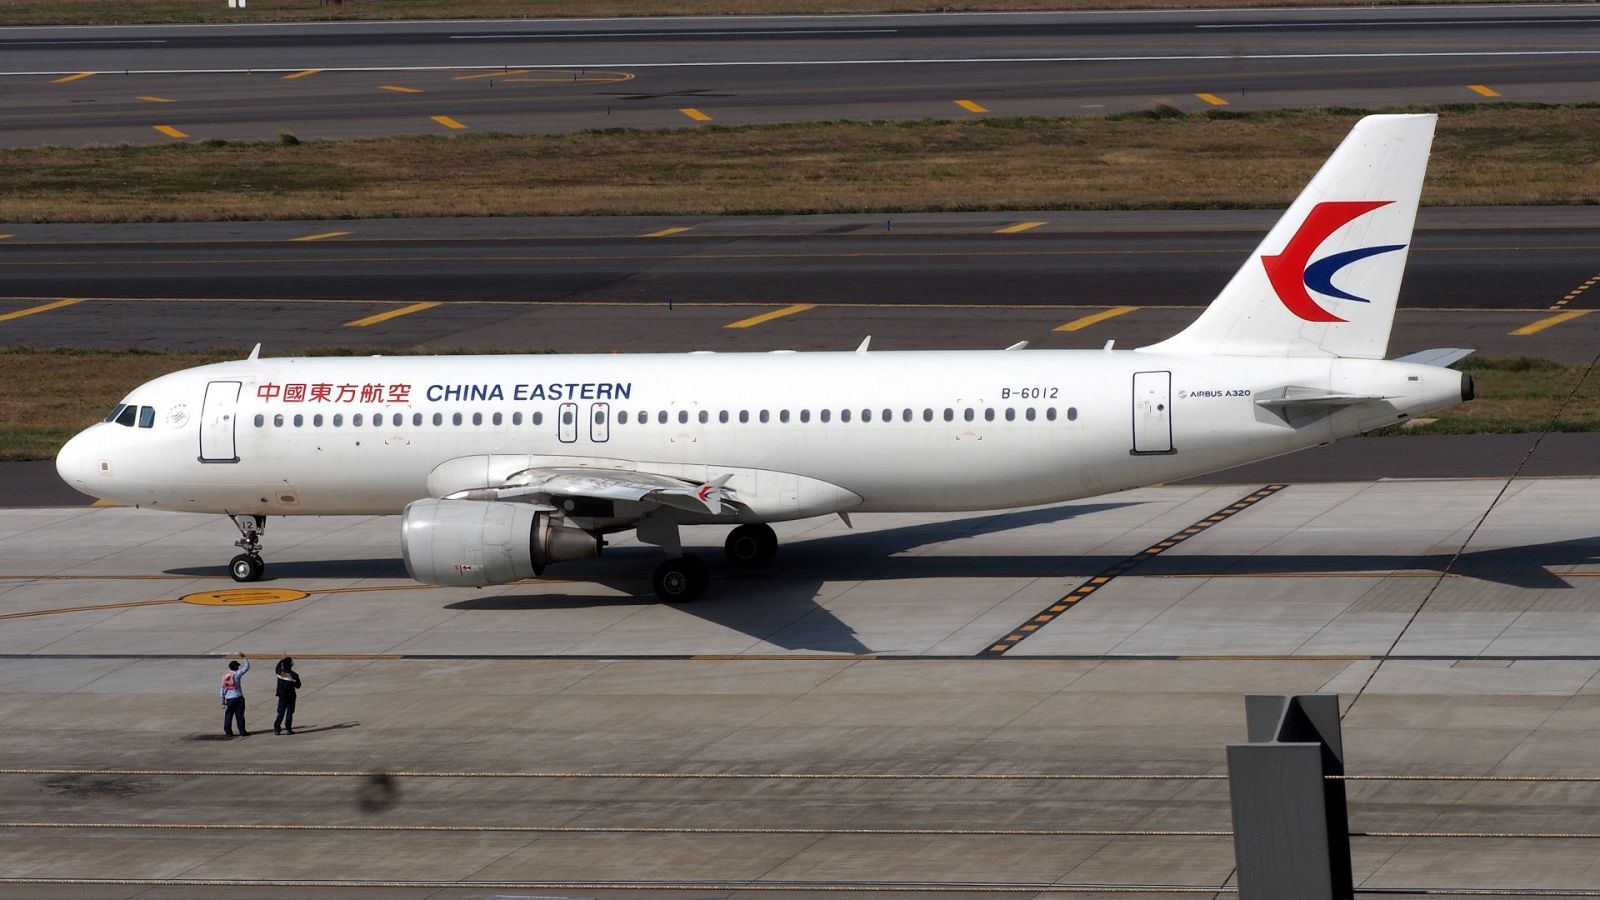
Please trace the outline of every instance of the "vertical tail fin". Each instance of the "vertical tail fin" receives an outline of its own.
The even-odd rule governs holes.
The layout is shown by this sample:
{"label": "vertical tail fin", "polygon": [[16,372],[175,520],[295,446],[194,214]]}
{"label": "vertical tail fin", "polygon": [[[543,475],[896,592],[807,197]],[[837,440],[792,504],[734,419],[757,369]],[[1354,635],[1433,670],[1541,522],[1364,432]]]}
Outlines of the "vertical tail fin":
{"label": "vertical tail fin", "polygon": [[1192,325],[1176,336],[1142,350],[1174,354],[1265,356],[1330,356],[1381,359],[1385,356],[1437,116],[1421,115],[1371,115],[1360,120],[1221,293]]}

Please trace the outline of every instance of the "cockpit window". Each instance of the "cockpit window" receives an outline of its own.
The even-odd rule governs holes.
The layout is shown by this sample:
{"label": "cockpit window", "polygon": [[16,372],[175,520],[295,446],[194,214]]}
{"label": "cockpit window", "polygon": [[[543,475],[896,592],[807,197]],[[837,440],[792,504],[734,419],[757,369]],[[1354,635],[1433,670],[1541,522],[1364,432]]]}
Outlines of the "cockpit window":
{"label": "cockpit window", "polygon": [[124,404],[119,404],[110,411],[103,421],[108,423],[116,421],[118,417],[127,406]]}
{"label": "cockpit window", "polygon": [[114,420],[117,424],[128,427],[133,427],[135,423],[138,407],[130,405],[123,407]]}
{"label": "cockpit window", "polygon": [[139,411],[138,422],[138,427],[146,429],[153,428],[155,421],[155,408],[148,406],[142,406]]}

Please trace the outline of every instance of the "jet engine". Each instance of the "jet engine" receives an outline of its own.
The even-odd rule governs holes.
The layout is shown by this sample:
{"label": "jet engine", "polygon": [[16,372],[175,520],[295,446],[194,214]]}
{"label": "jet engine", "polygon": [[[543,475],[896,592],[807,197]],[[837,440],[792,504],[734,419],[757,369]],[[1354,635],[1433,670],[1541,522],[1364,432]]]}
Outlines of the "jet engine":
{"label": "jet engine", "polygon": [[402,552],[409,576],[420,582],[449,586],[482,586],[505,583],[541,575],[548,563],[597,556],[601,545],[595,536],[584,530],[553,523],[549,513],[526,504],[510,502],[438,499],[431,498],[411,502],[404,510],[402,529]]}

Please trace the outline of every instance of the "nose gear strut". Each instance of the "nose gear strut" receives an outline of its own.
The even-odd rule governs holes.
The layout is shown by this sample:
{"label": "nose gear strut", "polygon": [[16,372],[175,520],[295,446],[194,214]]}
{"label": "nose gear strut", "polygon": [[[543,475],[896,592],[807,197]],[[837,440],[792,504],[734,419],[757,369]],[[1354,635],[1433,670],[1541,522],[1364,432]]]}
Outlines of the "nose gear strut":
{"label": "nose gear strut", "polygon": [[231,519],[241,533],[241,539],[233,543],[243,551],[229,562],[229,570],[233,580],[240,582],[251,582],[259,580],[264,572],[265,564],[260,555],[262,539],[266,525],[266,517],[262,515],[232,515]]}

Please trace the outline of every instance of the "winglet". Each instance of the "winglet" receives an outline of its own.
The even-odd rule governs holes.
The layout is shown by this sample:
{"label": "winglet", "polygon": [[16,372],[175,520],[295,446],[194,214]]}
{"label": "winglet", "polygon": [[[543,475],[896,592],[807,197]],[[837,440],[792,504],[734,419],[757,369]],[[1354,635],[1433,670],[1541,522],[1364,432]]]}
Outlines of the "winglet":
{"label": "winglet", "polygon": [[858,347],[857,346],[856,352],[860,353],[864,353],[868,352],[871,336],[867,335],[864,339]]}
{"label": "winglet", "polygon": [[1029,341],[1024,340],[1013,344],[1004,349],[1007,351],[1018,351],[1024,349],[1029,345]]}
{"label": "winglet", "polygon": [[247,358],[247,361],[255,361],[259,359],[259,355],[263,344],[257,342]]}

